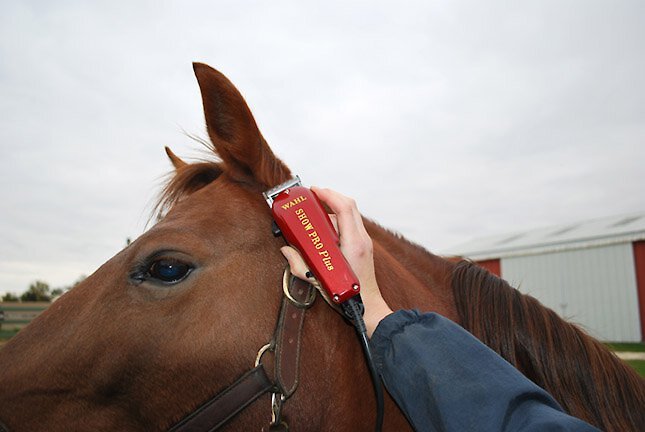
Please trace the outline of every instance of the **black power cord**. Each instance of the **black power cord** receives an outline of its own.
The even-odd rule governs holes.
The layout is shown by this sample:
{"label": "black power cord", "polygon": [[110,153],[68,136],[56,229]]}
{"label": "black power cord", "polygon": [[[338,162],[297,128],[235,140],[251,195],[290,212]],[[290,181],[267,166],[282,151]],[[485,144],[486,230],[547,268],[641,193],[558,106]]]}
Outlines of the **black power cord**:
{"label": "black power cord", "polygon": [[383,392],[380,378],[376,370],[370,348],[365,324],[363,318],[364,307],[358,295],[347,300],[341,305],[346,316],[353,324],[355,328],[365,355],[367,364],[372,378],[377,405],[377,413],[375,431],[381,432],[382,428],[384,412],[384,405]]}

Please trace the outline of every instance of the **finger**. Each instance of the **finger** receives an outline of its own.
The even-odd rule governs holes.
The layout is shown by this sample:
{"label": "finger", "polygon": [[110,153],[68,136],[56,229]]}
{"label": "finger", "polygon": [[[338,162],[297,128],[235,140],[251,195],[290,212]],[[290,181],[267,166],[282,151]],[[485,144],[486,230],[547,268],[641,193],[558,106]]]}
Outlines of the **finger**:
{"label": "finger", "polygon": [[283,246],[280,250],[287,260],[289,264],[290,268],[292,274],[299,278],[303,280],[308,280],[308,276],[310,277],[311,273],[308,267],[299,252],[295,248],[288,246]]}
{"label": "finger", "polygon": [[337,217],[335,214],[329,214],[329,216],[333,226],[337,233],[339,232]]}
{"label": "finger", "polygon": [[311,188],[321,200],[329,206],[332,211],[336,214],[340,235],[350,242],[357,241],[366,235],[366,231],[364,227],[360,213],[354,200],[330,189],[323,189],[316,187]]}

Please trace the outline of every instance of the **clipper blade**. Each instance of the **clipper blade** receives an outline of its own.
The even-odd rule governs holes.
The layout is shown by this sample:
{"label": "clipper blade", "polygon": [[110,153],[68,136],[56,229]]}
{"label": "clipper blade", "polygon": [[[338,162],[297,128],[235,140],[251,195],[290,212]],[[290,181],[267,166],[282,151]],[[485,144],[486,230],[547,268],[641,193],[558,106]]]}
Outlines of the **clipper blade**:
{"label": "clipper blade", "polygon": [[285,190],[297,186],[302,186],[302,182],[298,175],[293,178],[264,192],[263,191],[263,195],[266,201],[270,208],[272,207],[273,203],[275,197]]}

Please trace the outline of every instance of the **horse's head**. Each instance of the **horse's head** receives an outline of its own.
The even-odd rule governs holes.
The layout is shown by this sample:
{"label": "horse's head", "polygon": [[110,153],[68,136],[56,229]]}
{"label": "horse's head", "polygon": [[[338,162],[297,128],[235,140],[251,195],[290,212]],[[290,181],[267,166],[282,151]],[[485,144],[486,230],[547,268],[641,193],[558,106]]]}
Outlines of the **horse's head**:
{"label": "horse's head", "polygon": [[[262,136],[244,99],[226,77],[204,64],[193,65],[201,90],[208,133],[219,162],[186,163],[166,149],[175,170],[159,201],[163,216],[152,228],[98,269],[94,274],[58,300],[0,351],[0,420],[13,430],[165,430],[252,367],[258,349],[272,337],[281,300],[284,260],[278,249],[285,243],[271,235],[271,215],[260,193],[291,178],[290,171],[273,153]],[[299,391],[289,400],[288,414],[293,423],[309,430],[356,430],[359,423],[369,430],[374,408],[369,377],[351,327],[322,302],[315,304],[304,324]],[[443,273],[445,263],[388,232],[368,221],[368,228],[375,241],[377,276],[391,288],[383,294],[392,306],[443,309],[449,316],[451,300]],[[230,427],[241,430],[268,424],[270,402],[267,395],[240,414]],[[405,419],[397,412],[386,419],[391,429],[402,430]],[[435,292],[402,290],[396,287],[418,287],[431,283],[443,288]],[[276,359],[266,355],[269,370]],[[413,267],[417,273],[410,273],[405,266]]]}
{"label": "horse's head", "polygon": [[[278,249],[284,243],[271,235],[271,216],[260,192],[290,178],[290,171],[269,149],[240,93],[223,75],[204,64],[193,65],[201,89],[208,133],[214,150],[222,161],[187,164],[169,151],[176,172],[164,191],[162,205],[167,211],[164,217],[152,228],[98,269],[94,274],[64,296],[10,342],[0,353],[0,418],[12,430],[153,430],[166,428],[252,365],[258,349],[271,338],[280,301],[282,271],[285,263]],[[261,411],[265,421],[268,414],[268,401]]]}

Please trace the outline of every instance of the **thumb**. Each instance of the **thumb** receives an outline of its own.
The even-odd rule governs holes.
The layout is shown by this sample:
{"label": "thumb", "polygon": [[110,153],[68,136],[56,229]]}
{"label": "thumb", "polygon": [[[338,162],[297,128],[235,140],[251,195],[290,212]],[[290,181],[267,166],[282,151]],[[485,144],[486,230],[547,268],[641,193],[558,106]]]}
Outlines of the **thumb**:
{"label": "thumb", "polygon": [[[309,279],[313,279],[313,277],[309,271],[308,267],[300,254],[296,249],[290,246],[283,246],[280,250],[284,256],[287,260],[289,264],[292,274],[301,279],[306,281]],[[308,273],[312,276],[308,278]]]}

